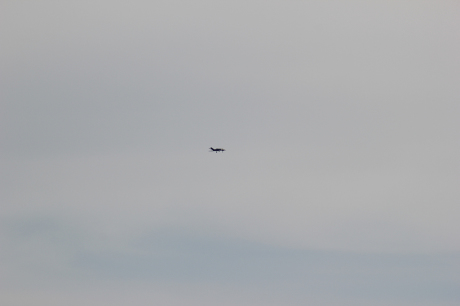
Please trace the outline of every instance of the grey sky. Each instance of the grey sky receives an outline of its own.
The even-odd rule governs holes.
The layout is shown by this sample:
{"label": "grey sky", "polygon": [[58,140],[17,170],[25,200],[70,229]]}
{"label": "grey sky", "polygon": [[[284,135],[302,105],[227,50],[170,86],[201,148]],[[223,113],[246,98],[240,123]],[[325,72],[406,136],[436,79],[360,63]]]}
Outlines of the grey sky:
{"label": "grey sky", "polygon": [[[0,303],[7,305],[123,305],[132,304],[179,305],[402,305],[458,305],[460,298],[459,187],[460,7],[457,1],[197,1],[113,2],[109,1],[33,2],[4,1],[0,6],[1,67],[0,198]],[[227,148],[225,153],[207,153],[210,146]]]}

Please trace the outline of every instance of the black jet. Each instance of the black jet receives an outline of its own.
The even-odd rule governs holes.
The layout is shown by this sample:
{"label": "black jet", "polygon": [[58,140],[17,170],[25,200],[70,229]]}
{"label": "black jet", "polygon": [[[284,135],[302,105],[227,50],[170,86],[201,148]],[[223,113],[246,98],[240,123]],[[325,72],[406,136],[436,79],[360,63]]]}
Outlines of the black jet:
{"label": "black jet", "polygon": [[217,153],[218,152],[222,152],[226,150],[222,148],[216,148],[210,147],[210,151],[211,150]]}

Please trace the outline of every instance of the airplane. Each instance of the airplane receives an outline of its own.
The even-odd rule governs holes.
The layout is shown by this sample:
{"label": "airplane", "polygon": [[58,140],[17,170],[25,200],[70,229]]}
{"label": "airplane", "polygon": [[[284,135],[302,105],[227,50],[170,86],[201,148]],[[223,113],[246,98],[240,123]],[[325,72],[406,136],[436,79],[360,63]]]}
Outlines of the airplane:
{"label": "airplane", "polygon": [[215,148],[211,147],[208,149],[210,149],[215,152],[217,153],[218,152],[222,152],[226,150],[222,148]]}

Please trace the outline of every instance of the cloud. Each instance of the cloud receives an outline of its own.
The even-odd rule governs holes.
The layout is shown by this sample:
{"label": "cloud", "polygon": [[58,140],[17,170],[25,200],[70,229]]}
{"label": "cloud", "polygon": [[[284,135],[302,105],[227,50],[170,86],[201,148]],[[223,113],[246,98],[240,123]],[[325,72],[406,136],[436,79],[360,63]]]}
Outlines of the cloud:
{"label": "cloud", "polygon": [[199,152],[152,152],[148,154],[118,154],[16,162],[4,161],[3,166],[10,179],[4,197],[4,216],[18,216],[37,213],[71,219],[77,224],[82,223],[91,231],[117,239],[126,239],[146,230],[171,226],[223,232],[236,237],[250,237],[270,243],[308,248],[395,252],[404,251],[457,251],[455,214],[457,210],[454,199],[458,197],[455,186],[455,173],[447,175],[449,159],[445,159],[446,167],[424,165],[426,156],[419,161],[410,156],[419,152],[396,152],[388,155],[370,157],[366,154],[357,155],[343,151],[332,154],[312,151],[307,156],[302,152],[291,152],[289,158],[282,152],[259,152],[234,148],[221,155],[211,154],[204,148]]}
{"label": "cloud", "polygon": [[[3,226],[3,232],[9,234],[2,257],[9,259],[6,263],[13,266],[16,274],[9,286],[14,292],[19,282],[33,292],[47,291],[57,280],[61,280],[61,294],[68,294],[66,286],[71,285],[92,295],[85,284],[89,281],[115,287],[124,283],[127,287],[126,292],[131,294],[136,286],[158,288],[167,284],[171,289],[183,291],[188,286],[193,288],[208,284],[218,291],[226,288],[244,292],[244,288],[251,288],[253,297],[264,291],[269,291],[276,298],[293,296],[287,299],[295,305],[297,300],[323,299],[331,295],[338,299],[356,301],[363,299],[385,302],[400,300],[412,302],[442,301],[448,303],[458,299],[458,255],[453,254],[435,255],[409,254],[405,255],[308,250],[277,247],[246,240],[235,239],[217,235],[206,235],[190,232],[186,234],[177,229],[166,229],[147,233],[117,247],[90,245],[84,232],[73,229],[52,219],[29,219],[15,221]],[[24,254],[20,256],[3,256],[6,254]],[[30,281],[24,283],[24,277]],[[195,301],[204,299],[195,297]]]}
{"label": "cloud", "polygon": [[[420,305],[422,295],[427,306],[459,301],[455,293],[458,245],[458,115],[459,51],[457,3],[453,1],[362,2],[236,1],[229,2],[199,1],[183,3],[167,1],[116,3],[97,1],[60,4],[46,1],[38,3],[7,3],[0,14],[0,34],[5,43],[0,58],[3,74],[0,146],[2,245],[2,281],[9,279],[7,304],[33,305],[35,300],[47,305],[68,300],[87,304],[125,304],[131,299],[144,303],[155,296],[162,304],[189,305],[189,300],[202,305],[286,304],[343,305],[344,299],[355,305]],[[224,154],[207,153],[209,145],[228,149]]]}

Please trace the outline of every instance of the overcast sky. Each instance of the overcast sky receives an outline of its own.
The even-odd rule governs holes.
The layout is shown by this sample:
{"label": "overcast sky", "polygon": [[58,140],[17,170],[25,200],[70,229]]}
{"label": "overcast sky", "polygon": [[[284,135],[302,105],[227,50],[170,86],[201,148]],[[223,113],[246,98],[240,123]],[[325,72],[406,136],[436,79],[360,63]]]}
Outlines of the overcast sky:
{"label": "overcast sky", "polygon": [[[392,306],[460,305],[460,3],[454,0],[282,1],[47,1],[3,1],[0,5],[0,245],[0,304],[11,306],[112,305],[233,306],[286,305],[337,306],[341,305]],[[209,146],[226,148],[224,153],[208,152]]]}

